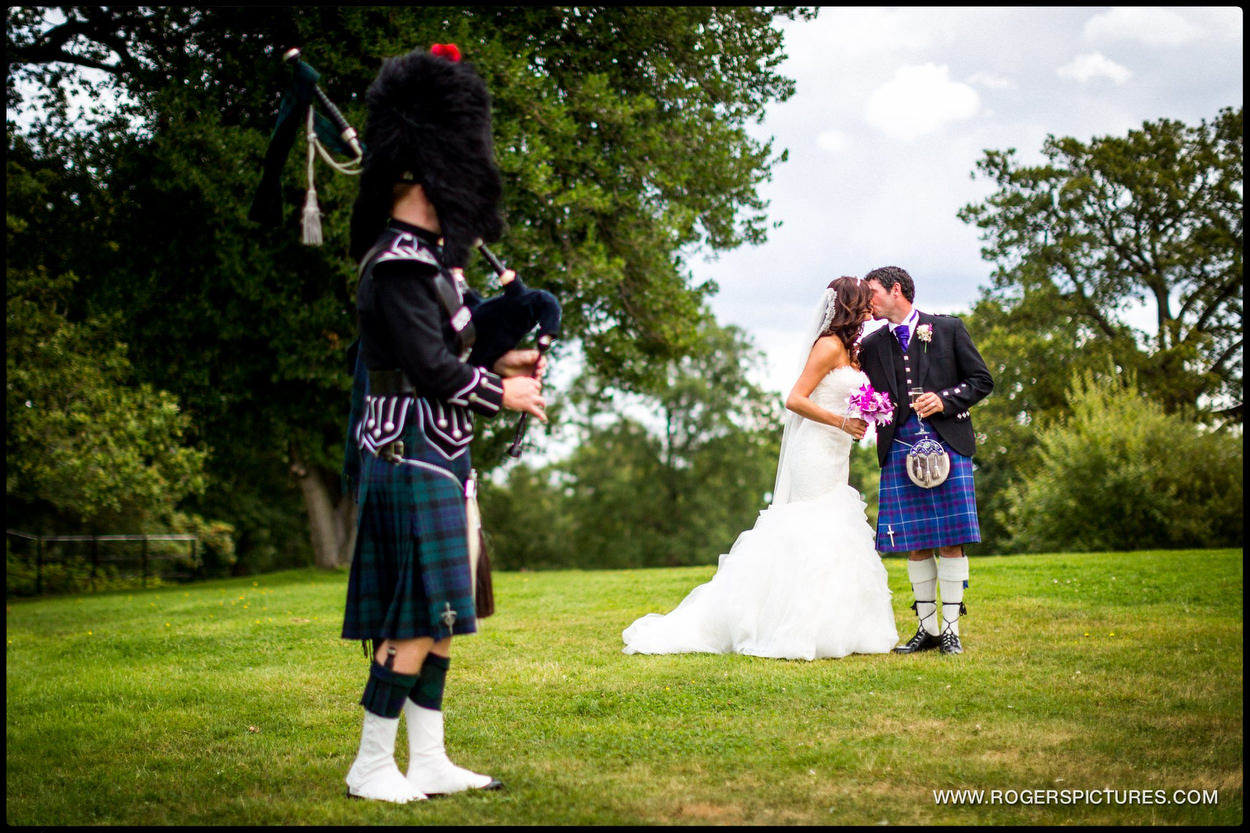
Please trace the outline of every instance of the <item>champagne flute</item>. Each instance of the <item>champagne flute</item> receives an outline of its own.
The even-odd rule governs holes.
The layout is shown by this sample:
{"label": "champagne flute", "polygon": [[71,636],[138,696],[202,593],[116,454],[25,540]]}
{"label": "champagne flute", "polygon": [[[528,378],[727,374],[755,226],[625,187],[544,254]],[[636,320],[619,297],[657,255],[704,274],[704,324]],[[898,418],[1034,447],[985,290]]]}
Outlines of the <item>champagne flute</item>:
{"label": "champagne flute", "polygon": [[919,397],[926,391],[921,387],[912,387],[907,390],[910,405],[913,410],[917,412],[917,418],[920,424],[922,433],[927,433],[923,421],[918,412],[916,404]]}

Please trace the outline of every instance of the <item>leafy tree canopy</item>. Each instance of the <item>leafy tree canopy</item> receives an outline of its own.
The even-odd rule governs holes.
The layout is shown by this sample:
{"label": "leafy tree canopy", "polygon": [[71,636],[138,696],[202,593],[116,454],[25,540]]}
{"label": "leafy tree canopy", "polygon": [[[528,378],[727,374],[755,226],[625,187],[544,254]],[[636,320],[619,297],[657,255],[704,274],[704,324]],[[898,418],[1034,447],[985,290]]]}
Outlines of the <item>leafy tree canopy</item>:
{"label": "leafy tree canopy", "polygon": [[[174,395],[134,381],[126,344],[115,341],[111,321],[91,318],[73,323],[65,317],[78,277],[64,266],[65,227],[22,219],[73,216],[73,206],[66,196],[73,179],[61,168],[32,160],[29,146],[17,140],[6,160],[6,458],[6,501],[10,522],[29,531],[58,532],[57,523],[97,532],[150,532],[172,522],[202,530],[206,523],[175,511],[182,498],[205,490],[204,462],[208,452],[183,441],[190,423]],[[62,247],[43,247],[46,239],[61,239]],[[51,214],[31,209],[40,205]]]}
{"label": "leafy tree canopy", "polygon": [[[1088,142],[1050,136],[1041,148],[1047,162],[1030,167],[1017,162],[1014,150],[988,151],[976,168],[1000,188],[983,203],[966,206],[958,216],[984,230],[984,256],[995,264],[989,296],[1000,302],[1021,330],[1038,327],[1078,348],[1106,349],[1124,369],[1136,369],[1143,389],[1173,410],[1188,407],[1241,421],[1242,406],[1244,323],[1242,282],[1243,214],[1243,122],[1241,109],[1227,109],[1195,127],[1167,119],[1148,123],[1122,137],[1098,137]],[[1154,333],[1136,333],[1126,326],[1120,313],[1136,304],[1146,304],[1155,314]]]}
{"label": "leafy tree canopy", "polygon": [[[64,270],[79,277],[66,311],[69,321],[109,321],[116,339],[128,345],[136,379],[176,395],[193,421],[189,440],[213,448],[204,507],[274,525],[267,511],[291,498],[272,492],[286,474],[317,491],[331,490],[341,453],[349,381],[342,354],[354,335],[354,269],[345,256],[354,181],[321,170],[318,182],[327,245],[317,250],[297,243],[303,160],[293,153],[287,170],[289,225],[281,230],[259,229],[246,219],[281,94],[290,81],[280,53],[295,44],[322,74],[321,85],[354,125],[363,126],[363,97],[383,58],[436,42],[456,42],[485,77],[493,97],[496,151],[505,179],[505,209],[510,228],[498,251],[530,284],[553,290],[564,303],[567,340],[580,342],[588,365],[624,390],[642,390],[659,384],[658,367],[696,350],[702,305],[715,286],[693,284],[684,261],[699,248],[723,249],[764,240],[766,205],[756,190],[783,154],[747,135],[745,126],[794,90],[776,71],[784,56],[774,18],[810,13],[787,7],[97,7],[10,7],[5,18],[10,137],[22,108],[42,104],[42,119],[20,130],[44,158],[61,159],[79,180],[71,214],[87,238],[64,253]],[[248,520],[240,530],[245,541],[263,534]],[[80,114],[80,101],[112,98]],[[485,284],[484,267],[469,279]]]}

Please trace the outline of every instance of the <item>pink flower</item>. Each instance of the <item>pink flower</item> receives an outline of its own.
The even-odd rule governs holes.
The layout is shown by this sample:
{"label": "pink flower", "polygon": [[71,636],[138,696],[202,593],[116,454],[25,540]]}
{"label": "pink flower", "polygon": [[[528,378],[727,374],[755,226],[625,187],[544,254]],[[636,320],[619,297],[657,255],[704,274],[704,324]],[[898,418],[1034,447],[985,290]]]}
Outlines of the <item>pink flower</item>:
{"label": "pink flower", "polygon": [[893,420],[894,406],[887,392],[876,392],[870,384],[865,384],[849,396],[847,405],[851,412],[866,420],[879,426],[887,424]]}

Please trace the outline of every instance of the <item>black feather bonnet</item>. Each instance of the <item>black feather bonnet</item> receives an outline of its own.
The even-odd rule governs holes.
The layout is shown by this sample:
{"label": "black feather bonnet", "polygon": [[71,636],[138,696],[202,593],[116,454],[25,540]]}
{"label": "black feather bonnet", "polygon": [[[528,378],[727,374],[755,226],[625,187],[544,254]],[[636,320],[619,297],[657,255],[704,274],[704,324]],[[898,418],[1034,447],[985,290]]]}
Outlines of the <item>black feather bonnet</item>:
{"label": "black feather bonnet", "polygon": [[417,49],[386,61],[366,93],[367,119],[364,135],[365,154],[359,194],[352,214],[351,253],[358,261],[374,243],[391,214],[393,186],[406,182],[419,183],[437,212],[444,241],[444,265],[463,268],[476,241],[495,242],[504,232],[499,206],[502,189],[501,178],[494,159],[489,95],[484,82],[471,64],[459,61],[459,51],[452,45],[436,45],[428,52]]}

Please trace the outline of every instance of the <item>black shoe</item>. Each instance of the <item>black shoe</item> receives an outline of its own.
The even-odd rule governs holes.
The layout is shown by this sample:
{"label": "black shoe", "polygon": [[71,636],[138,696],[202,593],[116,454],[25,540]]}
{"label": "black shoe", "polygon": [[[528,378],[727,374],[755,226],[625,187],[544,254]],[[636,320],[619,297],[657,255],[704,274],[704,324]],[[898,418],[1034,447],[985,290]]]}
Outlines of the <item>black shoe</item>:
{"label": "black shoe", "polygon": [[920,652],[933,649],[939,647],[939,637],[928,633],[921,625],[916,633],[907,643],[898,646],[893,649],[894,653],[907,654]]}
{"label": "black shoe", "polygon": [[946,630],[939,636],[940,646],[940,650],[942,654],[961,654],[963,651],[961,643],[957,634],[950,630]]}
{"label": "black shoe", "polygon": [[480,788],[472,788],[454,793],[428,793],[426,798],[433,799],[443,797],[449,795],[457,795],[481,791],[492,791],[504,789],[504,783],[496,779],[492,779],[490,783]]}

